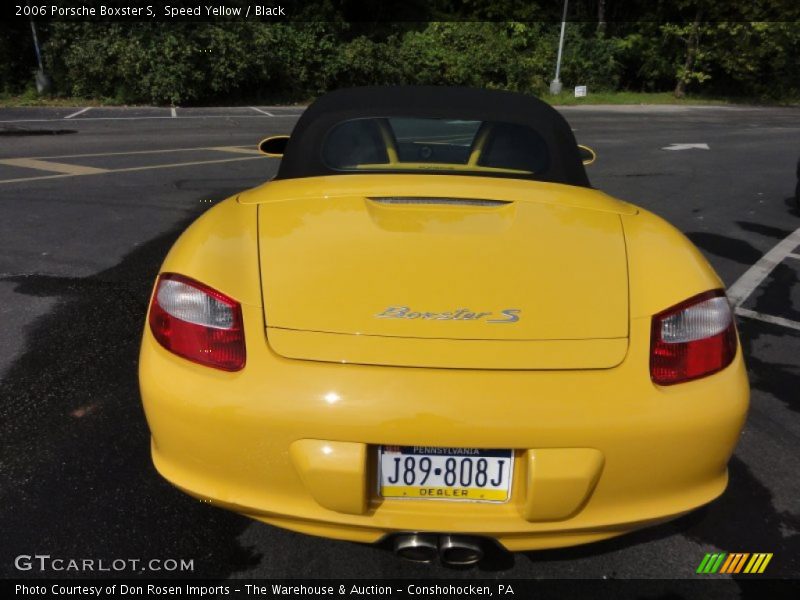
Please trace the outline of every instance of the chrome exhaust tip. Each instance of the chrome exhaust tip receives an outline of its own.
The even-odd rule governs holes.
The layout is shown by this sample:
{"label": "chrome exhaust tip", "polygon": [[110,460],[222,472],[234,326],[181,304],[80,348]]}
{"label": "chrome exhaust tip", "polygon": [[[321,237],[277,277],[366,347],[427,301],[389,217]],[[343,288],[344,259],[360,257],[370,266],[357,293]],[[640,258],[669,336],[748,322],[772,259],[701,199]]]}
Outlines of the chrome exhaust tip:
{"label": "chrome exhaust tip", "polygon": [[436,536],[429,534],[404,534],[395,537],[394,544],[394,553],[398,556],[406,560],[419,563],[429,563],[433,561],[439,553]]}
{"label": "chrome exhaust tip", "polygon": [[467,566],[476,564],[483,558],[484,554],[480,540],[470,537],[451,535],[442,535],[439,539],[439,555],[442,562],[447,565],[454,566]]}

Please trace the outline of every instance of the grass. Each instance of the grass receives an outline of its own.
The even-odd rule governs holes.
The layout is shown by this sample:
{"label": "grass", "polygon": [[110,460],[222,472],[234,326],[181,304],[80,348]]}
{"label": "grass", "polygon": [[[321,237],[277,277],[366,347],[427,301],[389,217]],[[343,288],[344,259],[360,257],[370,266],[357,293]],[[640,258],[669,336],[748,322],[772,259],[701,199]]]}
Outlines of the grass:
{"label": "grass", "polygon": [[590,89],[586,97],[575,97],[573,91],[569,89],[556,96],[546,95],[541,98],[553,105],[590,105],[599,104],[622,105],[651,104],[731,104],[731,99],[712,99],[701,97],[689,96],[678,99],[670,92],[651,93],[629,92],[592,92]]}
{"label": "grass", "polygon": [[754,105],[787,106],[796,105],[800,102],[797,98],[778,101],[754,98],[716,97],[689,95],[682,98],[676,98],[673,93],[669,92],[648,93],[623,91],[615,92],[595,92],[589,91],[586,97],[575,98],[573,91],[569,89],[556,96],[544,95],[542,99],[553,105],[567,106],[588,105],[737,105]]}
{"label": "grass", "polygon": [[[732,105],[800,106],[800,99],[771,100],[754,98],[712,97],[691,95],[678,99],[670,92],[649,93],[622,91],[606,91],[594,92],[590,89],[587,97],[575,98],[572,89],[568,88],[555,97],[545,93],[540,97],[550,104],[562,106],[593,105]],[[126,104],[112,98],[92,98],[47,96],[41,97],[32,88],[21,95],[0,94],[0,107],[55,107],[142,106],[147,104]],[[221,103],[231,106],[237,103]],[[241,104],[248,107],[252,102]]]}
{"label": "grass", "polygon": [[39,96],[35,90],[29,90],[24,93],[16,95],[3,93],[0,93],[0,107],[4,108],[9,107],[66,107],[103,106],[122,105],[109,99],[92,99],[73,97]]}

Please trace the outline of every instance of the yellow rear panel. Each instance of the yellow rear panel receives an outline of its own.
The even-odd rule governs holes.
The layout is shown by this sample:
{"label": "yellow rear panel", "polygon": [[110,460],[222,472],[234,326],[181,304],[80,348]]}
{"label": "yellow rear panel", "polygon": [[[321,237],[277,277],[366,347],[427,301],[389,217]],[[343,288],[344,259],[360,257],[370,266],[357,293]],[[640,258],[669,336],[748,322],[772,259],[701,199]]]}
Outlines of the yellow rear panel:
{"label": "yellow rear panel", "polygon": [[[358,176],[365,181],[348,184],[352,176],[344,176],[344,190],[334,196],[327,192],[331,177],[300,180],[267,185],[261,188],[262,200],[259,210],[259,239],[266,320],[275,349],[291,357],[335,360],[364,361],[357,356],[378,356],[383,338],[411,338],[423,340],[464,340],[465,367],[490,366],[500,354],[520,353],[529,357],[526,361],[503,361],[507,368],[556,368],[614,366],[623,358],[628,334],[628,289],[625,244],[618,209],[625,213],[628,207],[594,191],[567,186],[526,182],[443,176]],[[436,344],[412,345],[386,341],[393,354],[381,364],[450,365],[424,359],[425,354],[437,354]],[[340,347],[360,346],[344,356],[322,352],[327,340],[283,333],[277,330],[356,335],[359,341],[337,339],[329,342]],[[488,341],[540,342],[525,349],[478,343]],[[278,185],[291,201],[270,201],[271,185]],[[255,192],[250,192],[242,201],[252,202]],[[560,202],[573,193],[577,201]],[[489,200],[495,203],[473,203],[469,200]],[[604,340],[592,346],[585,340]],[[458,357],[459,344],[452,345]]]}

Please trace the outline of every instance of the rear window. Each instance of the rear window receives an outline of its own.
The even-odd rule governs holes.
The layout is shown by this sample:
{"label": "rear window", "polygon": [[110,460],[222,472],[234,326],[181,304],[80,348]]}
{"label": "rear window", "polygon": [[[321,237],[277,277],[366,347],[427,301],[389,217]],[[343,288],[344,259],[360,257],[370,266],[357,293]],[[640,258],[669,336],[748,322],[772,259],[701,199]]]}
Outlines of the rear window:
{"label": "rear window", "polygon": [[534,176],[547,170],[549,159],[547,144],[536,131],[525,125],[500,122],[427,118],[388,117],[355,119],[338,123],[328,132],[322,147],[322,156],[326,166],[334,170],[356,172],[392,171],[413,172],[478,172],[485,174]]}

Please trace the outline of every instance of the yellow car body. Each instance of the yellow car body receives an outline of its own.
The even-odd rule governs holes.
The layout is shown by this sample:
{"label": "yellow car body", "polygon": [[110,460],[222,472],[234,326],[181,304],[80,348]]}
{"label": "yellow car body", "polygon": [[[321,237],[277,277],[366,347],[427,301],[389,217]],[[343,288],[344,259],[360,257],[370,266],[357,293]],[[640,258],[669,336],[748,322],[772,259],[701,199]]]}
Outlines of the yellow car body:
{"label": "yellow car body", "polygon": [[[240,302],[247,363],[231,373],[174,356],[144,327],[139,369],[141,394],[152,437],[152,458],[159,473],[187,494],[264,522],[308,534],[371,543],[404,532],[451,533],[492,538],[511,551],[550,548],[596,541],[679,516],[720,496],[727,485],[727,465],[746,417],[749,389],[739,341],[732,362],[716,373],[677,385],[654,384],[649,369],[653,316],[692,297],[723,286],[704,258],[680,232],[653,214],[592,189],[548,182],[445,174],[371,172],[276,180],[218,203],[188,228],[170,251],[160,270],[198,281]],[[390,498],[379,493],[377,452],[380,446],[510,449],[514,457],[510,496],[506,502],[465,502]],[[411,205],[377,202],[384,197],[491,199],[497,204]],[[495,321],[502,314],[525,315],[511,325]],[[471,318],[437,318],[460,310]]]}

